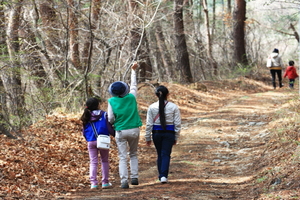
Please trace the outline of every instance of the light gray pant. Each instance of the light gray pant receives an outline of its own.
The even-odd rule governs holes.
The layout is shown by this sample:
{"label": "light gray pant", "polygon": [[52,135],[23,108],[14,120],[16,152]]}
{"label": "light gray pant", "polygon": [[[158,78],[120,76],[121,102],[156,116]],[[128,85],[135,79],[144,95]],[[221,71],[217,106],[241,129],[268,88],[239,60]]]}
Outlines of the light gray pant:
{"label": "light gray pant", "polygon": [[129,154],[130,162],[130,178],[138,178],[138,159],[137,152],[138,144],[139,140],[140,130],[139,128],[135,128],[131,129],[124,130],[118,131],[116,131],[116,135],[115,137],[118,148],[119,162],[119,173],[121,181],[121,184],[124,183],[128,182],[128,176],[127,159],[127,154]]}

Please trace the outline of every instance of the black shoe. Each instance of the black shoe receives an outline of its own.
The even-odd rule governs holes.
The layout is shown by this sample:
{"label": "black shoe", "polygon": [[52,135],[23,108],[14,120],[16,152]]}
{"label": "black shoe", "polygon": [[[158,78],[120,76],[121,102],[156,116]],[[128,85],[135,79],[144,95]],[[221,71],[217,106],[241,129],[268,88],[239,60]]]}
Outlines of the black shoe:
{"label": "black shoe", "polygon": [[128,183],[126,182],[127,183],[122,183],[121,186],[121,188],[126,189],[130,188],[129,187]]}
{"label": "black shoe", "polygon": [[132,178],[131,181],[131,185],[139,185],[138,178]]}

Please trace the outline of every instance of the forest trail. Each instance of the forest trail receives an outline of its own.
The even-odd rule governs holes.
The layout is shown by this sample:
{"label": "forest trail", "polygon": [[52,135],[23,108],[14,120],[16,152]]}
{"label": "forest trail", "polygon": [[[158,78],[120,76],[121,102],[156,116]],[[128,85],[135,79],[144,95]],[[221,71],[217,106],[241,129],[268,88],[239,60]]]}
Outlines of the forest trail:
{"label": "forest trail", "polygon": [[[254,93],[236,92],[232,93],[224,91],[226,98],[217,97],[213,98],[218,102],[213,106],[207,106],[207,104],[212,103],[212,99],[207,102],[199,101],[194,100],[194,105],[186,112],[182,111],[182,130],[179,144],[174,146],[173,150],[168,184],[162,184],[157,181],[157,173],[155,161],[156,158],[154,146],[149,147],[145,146],[142,129],[139,156],[140,186],[130,186],[130,189],[124,190],[119,187],[118,173],[114,174],[115,179],[112,189],[92,191],[88,189],[80,190],[71,193],[63,199],[84,199],[88,200],[97,199],[169,199],[176,200],[199,199],[203,200],[226,199],[258,199],[259,194],[253,188],[253,182],[257,163],[260,162],[260,155],[265,151],[270,135],[269,126],[273,116],[278,114],[278,110],[286,103],[295,96],[297,91],[292,92],[286,88],[278,90],[265,89],[265,91]],[[202,105],[197,108],[197,102]],[[179,99],[176,103],[180,104]]]}

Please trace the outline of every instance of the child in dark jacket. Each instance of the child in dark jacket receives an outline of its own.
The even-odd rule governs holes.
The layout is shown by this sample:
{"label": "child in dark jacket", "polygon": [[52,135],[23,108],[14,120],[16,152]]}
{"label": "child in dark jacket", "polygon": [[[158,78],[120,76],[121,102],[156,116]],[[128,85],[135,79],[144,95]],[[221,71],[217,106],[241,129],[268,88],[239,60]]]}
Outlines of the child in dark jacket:
{"label": "child in dark jacket", "polygon": [[284,78],[288,77],[289,81],[289,86],[292,90],[294,87],[295,80],[298,76],[298,75],[296,71],[296,68],[294,66],[294,61],[289,61],[289,65],[286,70],[284,76]]}
{"label": "child in dark jacket", "polygon": [[[91,189],[95,189],[99,188],[98,183],[97,177],[98,165],[98,160],[101,159],[102,175],[102,189],[110,188],[113,185],[109,181],[109,150],[103,149],[97,149],[97,141],[96,136],[93,130],[91,123],[94,123],[95,129],[97,130],[98,134],[102,134],[109,135],[109,129],[107,125],[103,125],[107,118],[107,113],[99,109],[100,101],[96,98],[89,98],[86,102],[86,106],[84,112],[81,117],[81,120],[83,124],[83,135],[87,142],[88,149],[90,161],[90,175]],[[101,158],[97,158],[100,152]]]}

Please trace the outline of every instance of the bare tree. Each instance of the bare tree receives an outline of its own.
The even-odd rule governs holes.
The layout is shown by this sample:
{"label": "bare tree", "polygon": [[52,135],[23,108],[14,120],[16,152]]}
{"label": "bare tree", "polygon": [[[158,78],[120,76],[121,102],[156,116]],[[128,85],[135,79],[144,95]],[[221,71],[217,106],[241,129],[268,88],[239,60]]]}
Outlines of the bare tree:
{"label": "bare tree", "polygon": [[22,106],[24,105],[24,99],[21,78],[21,69],[19,53],[20,48],[19,37],[19,32],[18,32],[20,24],[20,19],[22,4],[21,6],[22,0],[13,0],[11,5],[12,5],[9,16],[7,32],[7,44],[10,60],[10,66],[4,71],[3,76],[4,81],[3,81],[5,89],[9,99],[8,103],[8,107],[15,115],[19,114],[22,110]]}
{"label": "bare tree", "polygon": [[213,57],[212,52],[212,46],[210,30],[209,19],[207,3],[207,0],[203,0],[203,5],[205,16],[206,31],[207,45],[207,54],[210,66],[212,68],[214,76],[215,75],[217,75],[217,64]]}
{"label": "bare tree", "polygon": [[[21,17],[22,0],[12,0],[9,5],[9,13],[6,31],[7,29],[6,35],[2,32],[3,39],[7,37],[7,48],[8,52],[4,51],[0,53],[5,56],[8,55],[10,61],[4,65],[1,70],[1,77],[5,92],[2,97],[3,102],[7,104],[2,106],[2,111],[6,110],[5,116],[1,112],[1,118],[6,120],[6,125],[8,125],[12,128],[17,127],[20,129],[25,119],[24,105],[25,105],[24,91],[22,87],[21,72],[22,71],[20,59],[20,52],[19,31],[21,20],[20,15]],[[13,130],[19,135],[19,130]],[[1,18],[4,23],[4,18],[2,14]],[[10,116],[14,116],[14,120],[11,119]],[[13,121],[15,123],[12,125]],[[1,42],[4,44],[4,41]]]}
{"label": "bare tree", "polygon": [[[6,81],[7,79],[8,73],[5,71],[9,68],[8,63],[2,61],[5,59],[1,59],[1,67],[2,65],[1,72],[1,83],[0,81],[1,88],[0,93],[1,91],[1,100],[0,109],[1,107],[0,116],[0,134],[4,134],[11,138],[15,138],[14,137],[8,130],[7,125],[8,124],[3,121],[8,121],[10,117],[4,116],[3,112],[4,113],[7,113],[6,96],[7,98],[6,92],[2,90],[3,85],[2,81]],[[8,56],[8,52],[6,46],[6,35],[5,31],[6,27],[5,28],[6,22],[4,10],[5,8],[3,1],[0,4],[0,44],[1,48],[0,54],[2,58],[7,58]]]}
{"label": "bare tree", "polygon": [[[131,52],[133,52],[133,60],[138,60],[140,67],[140,74],[139,82],[143,82],[148,79],[148,80],[152,78],[152,65],[149,56],[149,52],[150,52],[147,38],[147,34],[146,29],[138,27],[133,27],[130,32],[131,36]],[[138,6],[137,1],[131,0],[129,0],[130,9],[130,14],[132,15],[138,13]]]}
{"label": "bare tree", "polygon": [[[59,19],[57,15],[56,11],[51,4],[51,2],[46,2],[44,1],[37,6],[34,0],[33,0],[33,4],[35,13],[34,16],[33,25],[34,33],[40,42],[40,52],[44,57],[43,66],[51,83],[53,87],[60,87],[64,82],[62,79],[63,72],[61,68],[63,62],[59,57],[64,54],[62,53],[64,49],[60,41],[61,36],[59,34]],[[40,19],[42,24],[38,25]]]}
{"label": "bare tree", "polygon": [[164,70],[166,74],[164,74],[168,77],[165,79],[171,81],[174,75],[173,68],[173,65],[170,54],[165,43],[165,39],[162,28],[160,22],[157,22],[155,28],[156,26],[155,37],[156,35],[157,44],[162,60],[163,65],[165,70]]}
{"label": "bare tree", "polygon": [[180,78],[182,82],[186,82],[189,83],[193,82],[193,79],[190,68],[189,57],[185,36],[184,30],[183,15],[183,0],[175,0],[174,3],[174,10],[175,8],[174,17],[174,27],[175,37],[174,39],[176,55],[176,68],[180,73]]}
{"label": "bare tree", "polygon": [[53,8],[53,5],[51,5],[51,1],[48,2],[44,1],[43,2],[39,4],[39,13],[41,18],[42,24],[40,27],[42,30],[41,34],[45,41],[46,46],[48,54],[52,60],[57,54],[61,53],[59,51],[62,46],[60,41],[60,37],[58,29],[59,29],[59,19],[57,15],[57,11]]}
{"label": "bare tree", "polygon": [[99,19],[99,17],[101,6],[101,0],[93,0],[91,6],[91,10],[88,17],[89,21],[89,23],[87,23],[87,29],[90,32],[86,33],[85,41],[83,47],[82,56],[82,60],[83,66],[87,66],[88,64],[89,58],[91,55],[89,54],[92,54],[91,48],[92,48],[91,46],[93,42],[93,37],[94,33],[93,33],[97,28],[97,23]]}
{"label": "bare tree", "polygon": [[80,70],[82,66],[80,62],[79,47],[79,37],[78,24],[78,20],[76,12],[77,9],[76,9],[74,0],[68,0],[68,15],[69,30],[69,38],[70,58],[71,62],[75,68]]}

